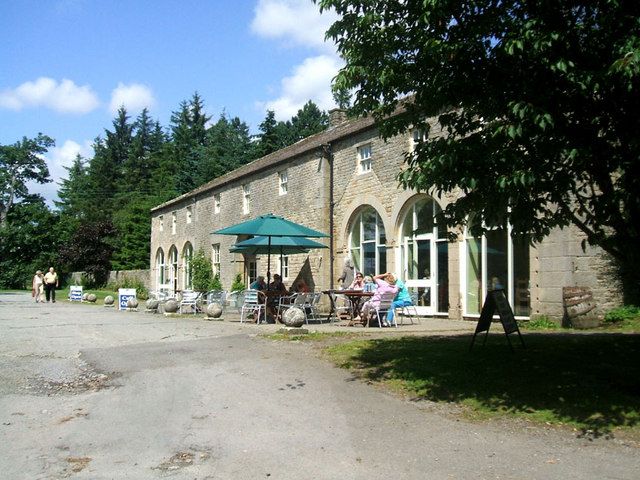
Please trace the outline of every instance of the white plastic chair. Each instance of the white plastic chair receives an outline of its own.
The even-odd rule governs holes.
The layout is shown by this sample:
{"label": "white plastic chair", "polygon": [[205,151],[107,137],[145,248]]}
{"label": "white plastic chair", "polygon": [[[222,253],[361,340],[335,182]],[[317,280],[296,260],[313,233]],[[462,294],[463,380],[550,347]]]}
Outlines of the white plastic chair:
{"label": "white plastic chair", "polygon": [[240,323],[244,322],[245,313],[252,313],[256,315],[256,323],[259,323],[262,312],[266,322],[266,306],[262,299],[259,290],[246,290],[242,292],[243,300],[241,311]]}

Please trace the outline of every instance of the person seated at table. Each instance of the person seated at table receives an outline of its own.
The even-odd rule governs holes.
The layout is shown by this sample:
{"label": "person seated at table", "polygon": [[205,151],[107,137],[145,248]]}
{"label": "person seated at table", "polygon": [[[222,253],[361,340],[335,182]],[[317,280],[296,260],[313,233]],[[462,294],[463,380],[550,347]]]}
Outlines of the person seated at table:
{"label": "person seated at table", "polygon": [[363,281],[364,281],[364,285],[363,290],[366,292],[371,292],[375,291],[377,287],[373,279],[374,278],[369,275],[365,275]]}
{"label": "person seated at table", "polygon": [[300,278],[294,282],[291,287],[290,292],[293,293],[308,293],[308,288],[303,278]]}
{"label": "person seated at table", "polygon": [[395,285],[398,289],[398,293],[397,293],[393,303],[392,309],[388,311],[387,321],[390,325],[392,323],[395,313],[396,309],[412,305],[411,297],[409,292],[405,284],[400,279],[396,279]]}
{"label": "person seated at table", "polygon": [[256,280],[250,285],[250,289],[254,290],[258,290],[262,291],[267,289],[267,285],[264,279],[264,276],[258,276]]}
{"label": "person seated at table", "polygon": [[[380,304],[382,293],[391,292],[397,295],[398,289],[395,285],[396,281],[395,276],[389,272],[374,276],[373,279],[377,287],[372,298],[363,304],[361,311],[361,315],[367,323],[369,315]],[[355,322],[362,320],[360,316],[353,318]],[[385,322],[385,326],[389,326],[388,322]]]}
{"label": "person seated at table", "polygon": [[360,272],[357,272],[353,281],[348,288],[350,290],[363,290],[365,285],[364,279],[364,275]]}
{"label": "person seated at table", "polygon": [[281,276],[278,274],[274,274],[273,281],[269,284],[268,291],[283,292],[287,292],[287,290],[281,279]]}

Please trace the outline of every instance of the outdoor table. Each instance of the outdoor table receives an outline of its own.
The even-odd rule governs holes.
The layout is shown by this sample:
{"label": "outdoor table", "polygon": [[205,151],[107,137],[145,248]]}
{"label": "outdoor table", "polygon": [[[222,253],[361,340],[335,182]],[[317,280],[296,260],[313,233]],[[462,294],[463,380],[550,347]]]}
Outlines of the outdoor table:
{"label": "outdoor table", "polygon": [[[263,290],[259,292],[264,296],[265,300],[265,316],[268,312],[268,307],[274,307],[274,312],[277,308],[277,304],[280,297],[288,295],[288,292],[284,291]],[[276,324],[282,323],[278,317],[277,312],[273,315]]]}
{"label": "outdoor table", "polygon": [[[359,316],[362,305],[366,299],[373,296],[373,292],[366,292],[362,290],[327,290],[322,292],[328,295],[330,300],[331,306],[327,319],[330,320],[335,310],[335,306],[333,298],[331,294],[340,294],[345,296],[351,304],[352,308],[352,316],[347,326],[351,326],[355,323],[353,319]],[[366,319],[357,322],[366,325]]]}

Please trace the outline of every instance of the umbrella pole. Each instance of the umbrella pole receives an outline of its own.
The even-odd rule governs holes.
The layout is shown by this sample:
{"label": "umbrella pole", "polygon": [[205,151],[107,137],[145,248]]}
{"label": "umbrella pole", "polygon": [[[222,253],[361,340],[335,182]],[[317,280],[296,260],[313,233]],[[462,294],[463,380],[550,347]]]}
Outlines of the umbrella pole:
{"label": "umbrella pole", "polygon": [[271,240],[271,236],[268,236],[268,263],[267,280],[268,278],[267,285],[267,289],[269,289],[270,283],[270,260]]}

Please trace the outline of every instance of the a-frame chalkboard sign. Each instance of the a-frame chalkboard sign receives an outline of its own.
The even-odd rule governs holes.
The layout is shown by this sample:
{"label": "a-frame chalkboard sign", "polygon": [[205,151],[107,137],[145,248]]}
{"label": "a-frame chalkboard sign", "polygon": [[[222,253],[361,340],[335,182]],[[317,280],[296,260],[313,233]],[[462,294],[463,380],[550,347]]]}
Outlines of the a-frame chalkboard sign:
{"label": "a-frame chalkboard sign", "polygon": [[493,315],[497,311],[511,350],[514,351],[509,336],[512,333],[517,332],[523,347],[526,348],[513,314],[513,312],[503,289],[497,289],[487,293],[478,323],[471,343],[470,350],[472,350],[477,333],[486,332],[483,344],[485,344],[492,321]]}

